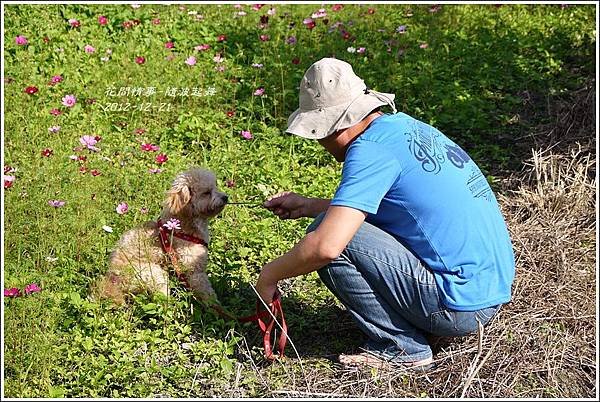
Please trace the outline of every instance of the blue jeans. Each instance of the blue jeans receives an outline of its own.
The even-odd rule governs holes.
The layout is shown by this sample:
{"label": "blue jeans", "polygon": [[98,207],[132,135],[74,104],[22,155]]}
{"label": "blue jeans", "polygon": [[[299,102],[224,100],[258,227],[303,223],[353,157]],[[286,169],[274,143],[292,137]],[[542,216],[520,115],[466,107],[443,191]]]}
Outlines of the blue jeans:
{"label": "blue jeans", "polygon": [[[438,336],[461,336],[478,331],[478,321],[485,326],[499,309],[500,305],[476,311],[468,312],[449,310],[442,303],[432,271],[390,234],[368,223],[364,222],[340,256],[317,272],[326,286],[344,305],[360,328],[369,338],[364,348],[381,357],[397,363],[419,361],[433,356],[425,335],[429,333]],[[315,230],[323,218],[322,213],[307,227],[307,232]]]}

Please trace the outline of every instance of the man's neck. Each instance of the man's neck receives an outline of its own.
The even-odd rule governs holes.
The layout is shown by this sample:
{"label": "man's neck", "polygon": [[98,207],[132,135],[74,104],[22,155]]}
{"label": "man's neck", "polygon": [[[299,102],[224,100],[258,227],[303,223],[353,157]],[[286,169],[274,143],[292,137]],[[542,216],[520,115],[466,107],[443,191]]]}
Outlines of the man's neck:
{"label": "man's neck", "polygon": [[345,145],[345,149],[358,137],[368,128],[373,121],[384,114],[381,112],[374,112],[369,115],[362,120],[358,123],[348,129],[342,134]]}
{"label": "man's neck", "polygon": [[353,126],[343,130],[341,133],[333,135],[319,141],[335,158],[339,162],[343,162],[345,159],[345,154],[351,143],[367,129],[372,122],[384,113],[376,112],[370,114],[358,123]]}

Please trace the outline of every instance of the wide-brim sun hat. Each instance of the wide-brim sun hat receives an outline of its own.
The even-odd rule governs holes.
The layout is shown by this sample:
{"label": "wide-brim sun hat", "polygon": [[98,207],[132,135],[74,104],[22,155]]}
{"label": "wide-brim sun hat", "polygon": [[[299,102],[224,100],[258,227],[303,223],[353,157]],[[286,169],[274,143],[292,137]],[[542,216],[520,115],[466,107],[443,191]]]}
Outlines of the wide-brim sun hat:
{"label": "wide-brim sun hat", "polygon": [[368,88],[363,80],[355,74],[350,64],[341,60],[333,58],[323,58],[310,66],[301,80],[299,91],[299,108],[289,116],[286,132],[291,134],[310,139],[322,139],[337,131],[353,126],[359,122],[375,109],[381,106],[389,105],[395,114],[394,94],[378,92]]}

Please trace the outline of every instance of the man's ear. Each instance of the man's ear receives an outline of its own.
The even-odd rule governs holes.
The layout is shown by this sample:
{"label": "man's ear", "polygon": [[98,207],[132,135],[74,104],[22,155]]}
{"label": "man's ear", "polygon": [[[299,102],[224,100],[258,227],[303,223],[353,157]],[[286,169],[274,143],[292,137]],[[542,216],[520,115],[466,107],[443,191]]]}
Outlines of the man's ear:
{"label": "man's ear", "polygon": [[171,214],[177,214],[188,204],[191,199],[191,194],[190,190],[188,186],[184,184],[178,184],[176,183],[168,192],[164,203],[164,207],[169,210]]}

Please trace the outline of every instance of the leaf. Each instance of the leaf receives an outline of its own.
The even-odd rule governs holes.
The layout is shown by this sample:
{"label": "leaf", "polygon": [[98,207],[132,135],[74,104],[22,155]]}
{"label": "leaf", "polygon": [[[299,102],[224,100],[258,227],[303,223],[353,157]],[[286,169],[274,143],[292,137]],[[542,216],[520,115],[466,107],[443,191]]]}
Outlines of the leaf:
{"label": "leaf", "polygon": [[71,304],[75,305],[76,306],[80,306],[82,301],[81,296],[80,297],[79,293],[73,292],[71,292],[69,296],[70,296]]}
{"label": "leaf", "polygon": [[227,375],[231,374],[233,371],[233,366],[232,362],[228,359],[225,358],[220,361],[220,366],[224,374]]}
{"label": "leaf", "polygon": [[93,342],[91,338],[87,337],[82,341],[82,345],[85,350],[87,351],[91,351],[93,347]]}

